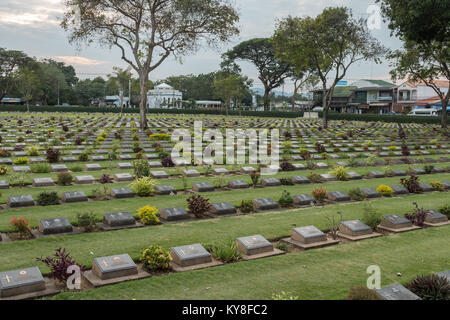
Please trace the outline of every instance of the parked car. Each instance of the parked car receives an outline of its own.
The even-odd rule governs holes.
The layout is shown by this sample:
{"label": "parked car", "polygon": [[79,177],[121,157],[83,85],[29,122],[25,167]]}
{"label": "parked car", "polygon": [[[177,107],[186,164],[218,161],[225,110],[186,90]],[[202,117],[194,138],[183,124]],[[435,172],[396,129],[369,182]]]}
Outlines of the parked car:
{"label": "parked car", "polygon": [[437,111],[434,109],[416,109],[408,113],[408,116],[437,116]]}

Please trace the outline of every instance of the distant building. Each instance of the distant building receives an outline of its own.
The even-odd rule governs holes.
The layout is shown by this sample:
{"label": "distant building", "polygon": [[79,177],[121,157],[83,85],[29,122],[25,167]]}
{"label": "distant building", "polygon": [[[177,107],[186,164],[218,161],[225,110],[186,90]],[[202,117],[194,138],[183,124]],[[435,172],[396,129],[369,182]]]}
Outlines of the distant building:
{"label": "distant building", "polygon": [[182,92],[176,90],[168,84],[163,83],[163,84],[158,85],[152,90],[148,91],[147,102],[147,106],[149,109],[156,108],[182,108],[182,101],[183,97]]}
{"label": "distant building", "polygon": [[[117,95],[113,96],[106,96],[104,102],[106,106],[111,106],[119,108],[121,107],[121,101],[121,97]],[[128,97],[123,97],[122,100],[123,105],[122,106],[123,107],[125,108],[130,106]]]}
{"label": "distant building", "polygon": [[[396,87],[394,91],[394,95],[396,98],[396,102],[394,105],[394,111],[401,112],[405,110],[405,109],[409,109],[418,104],[421,105],[425,105],[431,102],[432,103],[437,98],[436,93],[432,88],[421,82],[417,83],[412,83],[407,81],[403,83]],[[445,95],[449,89],[449,82],[442,80],[435,80],[434,82]]]}
{"label": "distant building", "polygon": [[[396,85],[382,80],[373,80],[363,79],[353,83],[348,86],[336,86],[334,91],[330,108],[333,111],[343,113],[370,113],[381,114],[391,112],[392,110],[394,99],[393,93]],[[322,105],[322,90],[314,90],[314,100],[316,105]]]}
{"label": "distant building", "polygon": [[3,98],[0,102],[0,104],[7,105],[23,105],[27,102],[25,100],[18,98]]}

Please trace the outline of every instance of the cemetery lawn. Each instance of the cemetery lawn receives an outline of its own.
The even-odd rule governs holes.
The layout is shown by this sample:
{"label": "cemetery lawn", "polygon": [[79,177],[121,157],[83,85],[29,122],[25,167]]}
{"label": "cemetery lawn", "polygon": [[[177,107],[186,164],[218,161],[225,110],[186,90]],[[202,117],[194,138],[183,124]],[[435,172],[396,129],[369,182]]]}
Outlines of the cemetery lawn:
{"label": "cemetery lawn", "polygon": [[[89,290],[76,293],[65,293],[57,295],[52,299],[93,299],[97,300],[116,299],[232,299],[270,299],[273,293],[289,292],[301,299],[345,299],[350,286],[366,284],[367,275],[366,270],[369,265],[377,265],[381,267],[382,286],[398,282],[404,284],[417,275],[446,270],[450,264],[448,245],[450,238],[450,226],[438,228],[432,228],[385,237],[371,239],[354,243],[347,243],[326,248],[294,253],[263,259],[237,263],[190,272],[178,273]],[[402,273],[400,278],[396,273]]]}
{"label": "cemetery lawn", "polygon": [[[194,243],[211,244],[221,241],[251,235],[260,234],[270,240],[277,240],[289,235],[291,229],[297,226],[314,225],[323,231],[328,229],[326,217],[341,211],[345,220],[362,219],[364,202],[353,202],[341,204],[301,209],[293,209],[276,212],[272,211],[241,216],[224,217],[215,219],[173,223],[150,227],[107,232],[87,233],[70,236],[60,236],[5,243],[0,243],[2,253],[0,257],[0,271],[19,269],[36,264],[36,257],[53,255],[55,249],[61,247],[69,249],[76,262],[91,267],[93,258],[97,257],[128,253],[136,262],[143,249],[153,244],[168,248]],[[442,205],[448,202],[446,193],[434,193],[413,195],[397,198],[382,198],[372,201],[374,207],[378,209],[382,214],[401,214],[413,211],[413,202],[418,202],[420,206],[429,209],[437,209]],[[109,211],[114,213],[113,203],[126,203],[137,199],[127,199],[116,201],[85,203],[86,209]],[[63,205],[59,207],[66,217],[77,213],[71,205]],[[446,232],[441,239],[446,241],[448,251],[448,244],[450,240],[450,233]],[[39,263],[42,272],[48,273],[49,269]],[[26,208],[31,218],[30,211],[38,208]],[[239,193],[252,197],[246,191]],[[45,217],[45,207],[41,207],[42,213]],[[226,202],[226,193],[221,195]],[[4,216],[7,212],[2,212],[0,216]],[[67,207],[71,213],[64,211]],[[335,185],[339,190],[339,184]]]}

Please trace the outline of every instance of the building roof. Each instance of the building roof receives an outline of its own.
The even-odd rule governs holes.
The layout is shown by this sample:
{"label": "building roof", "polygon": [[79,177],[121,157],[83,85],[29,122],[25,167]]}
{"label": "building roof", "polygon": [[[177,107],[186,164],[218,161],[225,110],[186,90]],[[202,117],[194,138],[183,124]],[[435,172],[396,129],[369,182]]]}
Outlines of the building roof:
{"label": "building roof", "polygon": [[[426,84],[422,81],[421,81],[414,83],[409,81],[405,81],[407,82],[402,83],[397,87],[399,87],[405,84],[411,87],[416,88],[418,87],[416,86],[426,86]],[[447,80],[436,80],[432,81],[439,87],[442,87],[449,88],[449,81]]]}
{"label": "building roof", "polygon": [[430,98],[418,101],[416,101],[414,105],[425,105],[430,104],[430,105],[438,103],[441,103],[441,100],[439,96],[435,96],[435,97]]}
{"label": "building roof", "polygon": [[378,86],[381,87],[393,87],[396,86],[392,83],[382,80],[370,80],[364,79],[367,81],[373,83]]}
{"label": "building roof", "polygon": [[395,87],[395,84],[382,80],[362,79],[352,83],[352,86],[355,86],[359,88],[363,88],[372,87],[376,88],[381,87],[386,87],[391,88]]}
{"label": "building roof", "polygon": [[172,89],[174,88],[169,85],[165,83],[161,83],[163,84],[160,84],[156,86],[155,85],[155,89]]}
{"label": "building roof", "polygon": [[353,91],[354,91],[358,88],[354,86],[337,86],[339,87],[335,87],[333,95],[333,97],[348,97],[352,95]]}

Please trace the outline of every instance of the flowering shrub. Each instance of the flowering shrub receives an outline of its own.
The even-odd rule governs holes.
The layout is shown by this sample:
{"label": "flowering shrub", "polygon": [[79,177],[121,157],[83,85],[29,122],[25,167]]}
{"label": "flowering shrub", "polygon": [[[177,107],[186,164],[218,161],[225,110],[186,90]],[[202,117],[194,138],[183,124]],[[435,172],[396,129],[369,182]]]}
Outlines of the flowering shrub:
{"label": "flowering shrub", "polygon": [[158,219],[159,211],[157,208],[153,207],[147,205],[137,210],[137,212],[141,222],[146,225],[155,225],[160,223],[160,220]]}
{"label": "flowering shrub", "polygon": [[206,212],[210,210],[210,206],[209,199],[206,199],[199,195],[193,195],[193,196],[187,199],[189,210],[192,214],[193,214],[198,218],[200,218],[204,216]]}
{"label": "flowering shrub", "polygon": [[30,156],[37,156],[39,155],[38,148],[34,146],[31,146],[27,148],[27,154]]}
{"label": "flowering shrub", "polygon": [[8,150],[4,149],[0,149],[0,157],[9,157],[11,156],[11,152]]}
{"label": "flowering shrub", "polygon": [[156,185],[158,185],[158,181],[149,177],[141,177],[143,178],[139,178],[132,182],[129,186],[132,191],[136,194],[140,196],[150,196],[153,192]]}
{"label": "flowering shrub", "polygon": [[106,184],[113,183],[113,179],[111,178],[109,174],[103,174],[99,180],[100,183],[102,184]]}
{"label": "flowering shrub", "polygon": [[393,193],[393,189],[390,187],[385,185],[381,185],[375,190],[377,191],[383,195],[383,196],[387,197],[391,197]]}
{"label": "flowering shrub", "polygon": [[29,160],[29,158],[27,157],[20,157],[15,159],[14,159],[13,163],[17,165],[24,164],[28,164]]}
{"label": "flowering shrub", "polygon": [[414,212],[411,214],[405,214],[404,216],[414,224],[414,225],[422,227],[424,226],[425,218],[426,220],[427,213],[423,208],[419,208],[417,203],[413,203],[415,206]]}
{"label": "flowering shrub", "polygon": [[419,179],[417,176],[413,175],[411,175],[410,178],[402,178],[400,181],[401,185],[407,189],[411,193],[418,193],[422,191],[422,190],[419,184]]}
{"label": "flowering shrub", "polygon": [[433,181],[429,184],[434,188],[434,190],[441,192],[445,191],[445,185],[442,183],[438,181]]}
{"label": "flowering shrub", "polygon": [[5,165],[1,165],[0,168],[0,175],[6,175],[8,172],[8,167]]}
{"label": "flowering shrub", "polygon": [[62,172],[58,174],[57,179],[57,183],[60,185],[65,186],[70,185],[73,181],[73,177],[70,173],[66,172]]}
{"label": "flowering shrub", "polygon": [[67,271],[70,266],[77,265],[82,272],[86,269],[84,267],[78,264],[71,258],[70,253],[65,250],[67,249],[58,248],[53,256],[45,258],[37,258],[36,260],[45,264],[51,269],[51,277],[61,282],[62,283],[66,283],[71,274],[67,272]]}
{"label": "flowering shrub", "polygon": [[158,140],[169,141],[171,138],[172,137],[168,134],[161,133],[157,134],[153,134],[149,136],[149,139],[152,140]]}
{"label": "flowering shrub", "polygon": [[160,246],[153,245],[144,250],[141,254],[140,258],[140,262],[143,262],[144,268],[150,271],[166,270],[170,269],[170,263],[172,259],[169,251],[164,249]]}
{"label": "flowering shrub", "polygon": [[326,198],[327,198],[328,194],[325,188],[320,188],[312,191],[312,195],[317,202],[322,203],[323,203]]}
{"label": "flowering shrub", "polygon": [[18,233],[20,238],[24,238],[28,236],[30,233],[31,229],[30,229],[28,220],[25,218],[19,218],[13,217],[10,221],[10,228],[12,228],[14,232]]}
{"label": "flowering shrub", "polygon": [[49,163],[55,163],[59,161],[59,159],[60,155],[59,150],[56,150],[52,148],[50,148],[46,150],[46,154],[47,160]]}

